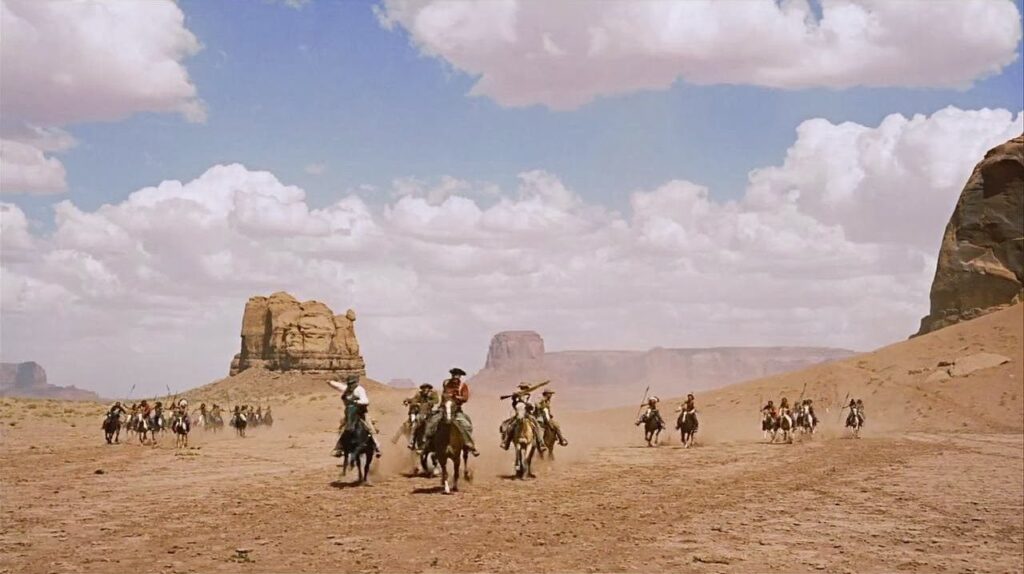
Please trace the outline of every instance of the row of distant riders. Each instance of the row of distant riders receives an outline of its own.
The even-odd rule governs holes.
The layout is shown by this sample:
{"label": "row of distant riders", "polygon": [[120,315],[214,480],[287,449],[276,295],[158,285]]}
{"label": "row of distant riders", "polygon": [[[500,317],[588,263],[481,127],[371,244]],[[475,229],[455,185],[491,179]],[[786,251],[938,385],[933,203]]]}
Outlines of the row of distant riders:
{"label": "row of distant riders", "polygon": [[[772,443],[779,441],[792,443],[795,434],[813,436],[820,421],[814,410],[813,402],[810,398],[797,401],[795,407],[791,407],[787,397],[783,397],[777,407],[772,399],[761,408],[761,429],[766,440]],[[661,431],[666,427],[658,408],[659,398],[652,395],[642,407],[643,411],[635,424],[644,426],[644,435],[648,446],[656,446]],[[697,418],[694,395],[688,394],[686,401],[676,409],[677,416],[675,428],[680,432],[682,445],[686,448],[691,447],[699,425]],[[861,399],[850,399],[849,404],[842,408],[849,409],[845,426],[851,430],[854,437],[859,438],[859,433],[865,422],[863,403]]]}
{"label": "row of distant riders", "polygon": [[[156,401],[151,405],[147,399],[126,408],[118,401],[108,410],[101,425],[108,444],[118,443],[122,427],[129,436],[136,435],[141,444],[157,445],[162,433],[168,431],[174,433],[176,447],[183,448],[188,446],[188,436],[194,425],[212,431],[220,431],[224,428],[223,408],[215,402],[210,408],[204,403],[190,413],[188,400],[183,399],[171,401],[169,418],[165,412],[165,407],[161,401]],[[235,429],[237,435],[244,438],[246,429],[256,426],[273,426],[273,416],[269,405],[265,409],[260,405],[254,408],[250,405],[235,405],[230,416],[230,426]],[[126,423],[122,421],[122,417],[127,417]]]}

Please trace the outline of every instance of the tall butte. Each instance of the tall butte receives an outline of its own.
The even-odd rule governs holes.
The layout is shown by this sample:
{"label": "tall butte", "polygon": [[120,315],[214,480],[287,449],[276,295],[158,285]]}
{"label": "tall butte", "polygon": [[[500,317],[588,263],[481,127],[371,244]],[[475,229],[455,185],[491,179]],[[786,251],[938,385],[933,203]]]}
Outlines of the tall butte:
{"label": "tall butte", "polygon": [[930,296],[930,313],[922,319],[918,335],[923,334],[994,311],[1024,299],[1024,135],[1012,139],[990,150],[975,168],[961,194],[943,237]]}
{"label": "tall butte", "polygon": [[355,312],[350,309],[344,314],[337,315],[326,305],[317,301],[300,302],[287,293],[279,292],[267,297],[259,296],[251,297],[246,304],[241,326],[241,349],[231,363],[230,372],[232,376],[253,367],[279,371],[365,375],[365,365],[354,330]]}

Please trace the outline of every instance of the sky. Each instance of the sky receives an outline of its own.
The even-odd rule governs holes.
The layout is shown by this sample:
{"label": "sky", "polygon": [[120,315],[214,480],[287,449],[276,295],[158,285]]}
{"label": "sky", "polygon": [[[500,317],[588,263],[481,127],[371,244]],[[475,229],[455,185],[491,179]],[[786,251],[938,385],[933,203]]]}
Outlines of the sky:
{"label": "sky", "polygon": [[988,149],[1024,131],[1020,1],[751,0],[732,2],[538,2],[529,0],[336,2],[316,0],[93,2],[2,0],[0,36],[0,356],[3,361],[38,361],[55,384],[92,388],[106,395],[188,388],[224,376],[237,345],[246,298],[281,290],[357,312],[356,328],[371,377],[434,381],[453,365],[478,370],[493,332],[536,329],[551,349],[645,349],[656,346],[821,345],[867,350],[908,337],[928,310],[928,293],[943,229],[970,170]]}

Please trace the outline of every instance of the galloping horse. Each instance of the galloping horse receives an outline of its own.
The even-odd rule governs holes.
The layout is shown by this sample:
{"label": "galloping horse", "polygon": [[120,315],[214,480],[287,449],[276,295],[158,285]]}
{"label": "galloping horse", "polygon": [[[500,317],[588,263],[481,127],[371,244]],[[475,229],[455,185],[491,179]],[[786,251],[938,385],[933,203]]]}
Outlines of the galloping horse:
{"label": "galloping horse", "polygon": [[695,416],[691,411],[684,410],[680,414],[677,420],[676,428],[680,430],[681,434],[681,440],[684,448],[689,448],[693,443],[695,433],[697,429],[697,421]]}
{"label": "galloping horse", "polygon": [[175,435],[175,444],[176,448],[188,448],[188,435],[190,431],[190,426],[188,418],[186,414],[179,412],[175,412],[172,418],[171,429]]}
{"label": "galloping horse", "polygon": [[863,425],[863,418],[858,407],[851,407],[850,412],[847,418],[845,427],[852,428],[853,438],[859,438],[859,432]]}
{"label": "galloping horse", "polygon": [[772,442],[774,442],[779,431],[781,431],[783,441],[791,444],[793,441],[792,435],[793,427],[793,421],[791,415],[784,413],[778,416],[775,421],[774,431],[772,437]]}
{"label": "galloping horse", "polygon": [[774,417],[770,411],[766,410],[762,412],[762,430],[764,439],[774,441],[776,429],[776,417]]}
{"label": "galloping horse", "polygon": [[247,425],[247,419],[245,414],[240,412],[235,412],[230,420],[230,425],[237,430],[236,431],[237,436],[245,439],[245,432]]}
{"label": "galloping horse", "polygon": [[122,424],[120,420],[120,416],[118,412],[113,412],[107,414],[102,425],[104,431],[107,444],[112,444],[112,438],[114,443],[119,443],[119,435]]}
{"label": "galloping horse", "polygon": [[536,439],[533,426],[527,418],[525,402],[518,402],[515,407],[515,418],[512,438],[514,443],[516,456],[515,461],[515,469],[516,477],[520,479],[536,477],[532,472],[532,459],[536,450]]}
{"label": "galloping horse", "polygon": [[213,412],[207,414],[207,420],[204,424],[204,429],[207,429],[215,431],[220,431],[223,429],[224,423],[222,416],[218,413],[211,413]]}
{"label": "galloping horse", "polygon": [[[472,479],[468,461],[469,451],[465,446],[464,438],[461,431],[454,421],[454,416],[458,413],[458,407],[453,399],[447,397],[441,405],[441,416],[433,437],[432,451],[437,464],[440,468],[442,485],[445,494],[457,493],[461,466],[465,464],[464,475],[467,481]],[[453,479],[449,482],[448,461],[451,460],[453,465]]]}
{"label": "galloping horse", "polygon": [[369,428],[362,420],[357,408],[352,408],[346,415],[346,428],[342,432],[339,442],[343,454],[342,469],[343,477],[350,467],[355,467],[358,472],[357,484],[365,485],[369,483],[369,473],[375,450]]}
{"label": "galloping horse", "polygon": [[657,446],[660,433],[665,427],[665,426],[660,414],[654,414],[653,416],[649,415],[645,416],[643,419],[645,438],[648,447]]}
{"label": "galloping horse", "polygon": [[147,433],[150,433],[150,420],[144,416],[142,412],[138,412],[131,417],[129,421],[129,426],[138,436],[141,444],[145,444]]}
{"label": "galloping horse", "polygon": [[158,412],[155,408],[148,424],[152,445],[157,445],[159,434],[164,430],[166,421],[162,412]]}
{"label": "galloping horse", "polygon": [[810,412],[810,408],[806,405],[801,405],[798,409],[795,424],[796,428],[800,430],[804,434],[813,434],[815,432],[817,424],[817,418]]}

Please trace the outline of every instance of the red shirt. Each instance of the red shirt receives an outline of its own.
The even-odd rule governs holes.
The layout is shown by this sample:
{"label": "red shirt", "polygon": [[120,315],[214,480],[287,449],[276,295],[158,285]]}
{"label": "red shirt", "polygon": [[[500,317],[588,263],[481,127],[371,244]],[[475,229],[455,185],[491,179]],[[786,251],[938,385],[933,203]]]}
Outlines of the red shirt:
{"label": "red shirt", "polygon": [[460,380],[448,379],[443,384],[443,393],[445,397],[452,398],[461,404],[469,401],[470,391],[468,385]]}

